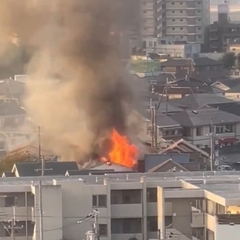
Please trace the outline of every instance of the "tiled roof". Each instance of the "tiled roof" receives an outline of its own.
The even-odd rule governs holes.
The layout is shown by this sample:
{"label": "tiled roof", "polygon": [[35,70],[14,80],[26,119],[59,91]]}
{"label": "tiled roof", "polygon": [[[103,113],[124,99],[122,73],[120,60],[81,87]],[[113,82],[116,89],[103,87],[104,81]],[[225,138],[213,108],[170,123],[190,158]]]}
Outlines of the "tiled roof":
{"label": "tiled roof", "polygon": [[219,61],[206,57],[197,57],[199,58],[194,58],[194,64],[197,66],[215,66],[219,65],[220,66],[224,64]]}
{"label": "tiled roof", "polygon": [[240,84],[236,86],[231,88],[225,92],[234,93],[239,93],[240,91]]}
{"label": "tiled roof", "polygon": [[169,159],[165,161],[152,168],[147,171],[149,172],[153,172],[151,173],[156,172],[157,172],[165,165],[169,163],[171,163],[173,167],[177,167],[179,169],[183,171],[187,171],[186,172],[189,170],[180,164],[176,162],[171,159]]}
{"label": "tiled roof", "polygon": [[210,125],[212,120],[214,125],[215,124],[232,123],[236,123],[240,122],[240,117],[214,108],[204,108],[193,110],[188,110],[177,113],[170,116],[173,119],[178,122],[181,126],[185,127],[202,126]]}
{"label": "tiled roof", "polygon": [[191,67],[189,66],[193,65],[193,63],[192,59],[175,58],[174,58],[171,58],[164,62],[161,62],[161,67],[179,67],[177,66],[186,67]]}
{"label": "tiled roof", "polygon": [[168,153],[164,154],[160,153],[161,154],[146,154],[144,158],[144,163],[145,167],[144,168],[146,172],[150,169],[156,166],[157,165],[162,163],[169,159],[171,159],[176,162],[181,163],[189,163],[190,159],[190,154],[186,153]]}
{"label": "tiled roof", "polygon": [[[180,126],[180,124],[165,114],[157,113],[156,119],[157,117],[157,123],[158,127],[167,127]],[[144,117],[150,121],[151,120],[151,116],[150,112],[146,112]]]}
{"label": "tiled roof", "polygon": [[[78,167],[76,162],[46,162],[45,165],[45,171],[44,175],[49,176],[64,176],[67,171],[70,170],[78,170]],[[16,170],[17,170],[20,177],[41,176],[41,163],[39,162],[37,163],[17,163],[15,164]]]}
{"label": "tiled roof", "polygon": [[224,97],[225,96],[220,96],[216,94],[212,94],[205,93],[201,94],[192,94],[187,96],[180,99],[176,99],[168,101],[173,105],[174,105],[178,107],[189,108],[196,108],[208,105],[209,104],[224,103],[228,103],[233,102],[233,101],[229,99]]}
{"label": "tiled roof", "polygon": [[[201,153],[203,156],[208,158],[209,156],[209,154],[208,153],[204,151],[187,141],[183,139],[181,139],[172,144],[168,147],[162,151],[160,152],[163,154],[167,154],[169,150],[173,150],[173,149],[177,148],[179,149],[181,153],[197,152]],[[184,148],[180,145],[184,145],[185,146]]]}

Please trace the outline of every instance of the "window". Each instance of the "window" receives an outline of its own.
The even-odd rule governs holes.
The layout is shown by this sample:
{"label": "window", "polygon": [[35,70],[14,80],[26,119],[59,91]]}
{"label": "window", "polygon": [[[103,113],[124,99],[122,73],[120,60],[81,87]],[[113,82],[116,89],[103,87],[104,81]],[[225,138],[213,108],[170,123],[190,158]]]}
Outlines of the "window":
{"label": "window", "polygon": [[174,5],[176,3],[172,2],[171,4]]}
{"label": "window", "polygon": [[182,26],[180,29],[181,30],[183,30]]}
{"label": "window", "polygon": [[11,207],[15,205],[15,198],[13,197],[5,197],[5,207]]}
{"label": "window", "polygon": [[198,27],[198,30],[201,30],[201,27]]}
{"label": "window", "polygon": [[176,19],[172,19],[173,23],[175,20]]}
{"label": "window", "polygon": [[175,30],[175,28],[172,28],[172,30]]}
{"label": "window", "polygon": [[183,131],[183,135],[186,136],[191,136],[191,129],[189,128],[184,128]]}
{"label": "window", "polygon": [[198,136],[202,136],[203,134],[203,128],[201,127],[197,127],[196,130],[196,135]]}
{"label": "window", "polygon": [[111,193],[111,204],[137,204],[142,202],[142,196],[141,198],[142,192],[141,190],[137,190],[133,189],[135,190],[112,190]]}
{"label": "window", "polygon": [[127,234],[132,233],[132,234],[141,233],[142,231],[142,223],[141,218],[127,218],[123,219],[112,219],[111,222],[111,228],[112,234],[119,234],[123,233]]}
{"label": "window", "polygon": [[147,188],[147,202],[157,202],[157,188]]}
{"label": "window", "polygon": [[92,206],[95,207],[107,207],[107,196],[105,195],[93,195],[92,198]]}
{"label": "window", "polygon": [[198,10],[197,12],[200,13],[202,11]]}
{"label": "window", "polygon": [[172,11],[172,13],[175,13],[175,11]]}
{"label": "window", "polygon": [[180,5],[182,5],[182,2],[180,2]]}
{"label": "window", "polygon": [[233,125],[226,125],[225,128],[225,132],[229,132],[229,133],[233,132]]}
{"label": "window", "polygon": [[107,237],[108,235],[108,233],[107,224],[99,224],[99,234],[100,236],[104,236]]}
{"label": "window", "polygon": [[146,13],[146,10],[142,11],[145,13]]}
{"label": "window", "polygon": [[158,230],[158,226],[157,215],[156,217],[154,216],[150,217],[148,217],[147,220],[147,228],[148,230],[146,231],[151,232],[157,232]]}
{"label": "window", "polygon": [[217,134],[222,133],[224,132],[224,126],[217,126],[216,129],[216,133],[219,133]]}
{"label": "window", "polygon": [[[184,12],[182,11],[181,9],[180,13]],[[181,18],[181,20],[182,20],[182,19]]]}

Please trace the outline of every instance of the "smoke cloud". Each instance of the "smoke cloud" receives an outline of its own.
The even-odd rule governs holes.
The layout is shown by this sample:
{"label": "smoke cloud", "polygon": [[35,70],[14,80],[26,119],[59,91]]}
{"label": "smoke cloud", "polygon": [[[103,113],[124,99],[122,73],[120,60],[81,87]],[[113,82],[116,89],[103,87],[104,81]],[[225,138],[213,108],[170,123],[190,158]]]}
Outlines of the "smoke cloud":
{"label": "smoke cloud", "polygon": [[131,131],[128,122],[133,105],[134,95],[129,82],[129,77],[121,64],[118,54],[118,33],[115,28],[118,10],[118,6],[110,0],[50,0],[46,1],[38,0],[0,0],[0,39],[11,39],[13,35],[18,45],[26,46],[32,49],[33,54],[26,70],[29,78],[27,82],[27,94],[25,104],[34,123],[42,127],[43,145],[65,159],[83,161],[87,155],[91,153],[93,149],[101,149],[104,141],[109,135],[110,131],[115,127],[120,133],[129,135]]}

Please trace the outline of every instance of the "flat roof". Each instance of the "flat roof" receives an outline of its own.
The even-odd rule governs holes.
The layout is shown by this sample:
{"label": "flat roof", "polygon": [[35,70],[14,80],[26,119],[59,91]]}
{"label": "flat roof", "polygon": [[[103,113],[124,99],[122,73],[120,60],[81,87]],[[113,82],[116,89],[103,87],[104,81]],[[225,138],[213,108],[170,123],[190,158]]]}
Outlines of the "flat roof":
{"label": "flat roof", "polygon": [[0,186],[19,185],[32,185],[38,184],[40,180],[45,185],[52,185],[54,180],[60,183],[62,182],[74,180],[82,180],[84,184],[91,185],[103,185],[104,179],[106,179],[111,183],[131,183],[135,182],[137,183],[141,181],[143,176],[146,182],[159,182],[159,185],[165,181],[181,181],[195,186],[193,188],[197,188],[205,190],[217,195],[223,198],[228,199],[240,199],[240,171],[233,171],[219,172],[215,172],[170,172],[148,173],[111,173],[104,175],[92,175],[66,176],[61,176],[53,177],[55,176],[33,177],[8,177],[0,178]]}

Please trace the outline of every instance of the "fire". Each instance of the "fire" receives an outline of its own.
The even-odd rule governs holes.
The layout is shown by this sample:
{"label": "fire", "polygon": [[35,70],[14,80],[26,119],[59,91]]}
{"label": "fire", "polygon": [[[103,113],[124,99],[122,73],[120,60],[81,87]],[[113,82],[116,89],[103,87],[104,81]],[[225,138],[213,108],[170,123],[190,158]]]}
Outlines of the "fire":
{"label": "fire", "polygon": [[135,145],[130,144],[126,136],[121,136],[114,128],[111,134],[111,135],[112,148],[109,154],[109,155],[111,162],[128,167],[132,168],[136,163],[137,155],[137,149]]}

